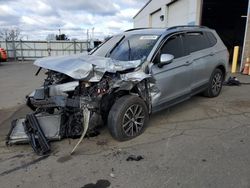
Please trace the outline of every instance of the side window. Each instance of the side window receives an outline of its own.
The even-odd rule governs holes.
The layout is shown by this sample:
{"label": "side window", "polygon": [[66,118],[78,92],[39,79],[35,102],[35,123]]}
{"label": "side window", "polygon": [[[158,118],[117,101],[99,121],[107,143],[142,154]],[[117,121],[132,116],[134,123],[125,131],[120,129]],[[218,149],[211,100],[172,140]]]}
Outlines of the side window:
{"label": "side window", "polygon": [[210,47],[210,44],[208,40],[207,39],[206,35],[202,32],[189,32],[191,33],[186,33],[183,38],[184,40],[184,45],[187,50],[188,48],[189,53],[196,52],[194,51],[199,51]]}
{"label": "side window", "polygon": [[176,35],[171,37],[170,37],[163,46],[161,50],[161,54],[169,54],[173,55],[175,59],[180,57],[184,56],[183,49],[182,41],[180,35]]}
{"label": "side window", "polygon": [[217,42],[217,40],[213,33],[209,32],[206,32],[206,34],[210,43],[210,47],[214,46]]}

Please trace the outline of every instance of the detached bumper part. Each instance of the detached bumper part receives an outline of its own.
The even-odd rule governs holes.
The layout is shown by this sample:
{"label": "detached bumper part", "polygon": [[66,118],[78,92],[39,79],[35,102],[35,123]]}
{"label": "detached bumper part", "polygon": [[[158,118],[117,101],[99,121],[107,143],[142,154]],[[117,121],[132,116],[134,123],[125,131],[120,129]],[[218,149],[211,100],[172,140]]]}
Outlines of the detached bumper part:
{"label": "detached bumper part", "polygon": [[30,143],[34,151],[39,155],[44,155],[48,153],[50,151],[49,140],[60,140],[61,138],[61,133],[60,135],[61,127],[61,115],[54,115],[34,114],[30,114],[26,116],[26,119],[21,119],[15,120],[12,122],[12,126],[10,131],[8,135],[7,136],[6,144],[8,145],[17,144]]}
{"label": "detached bumper part", "polygon": [[42,130],[36,117],[34,114],[28,114],[24,123],[23,124],[25,131],[27,134],[29,138],[29,141],[34,151],[39,155],[44,155],[49,153],[50,151],[50,146],[48,141],[44,134],[43,130]]}

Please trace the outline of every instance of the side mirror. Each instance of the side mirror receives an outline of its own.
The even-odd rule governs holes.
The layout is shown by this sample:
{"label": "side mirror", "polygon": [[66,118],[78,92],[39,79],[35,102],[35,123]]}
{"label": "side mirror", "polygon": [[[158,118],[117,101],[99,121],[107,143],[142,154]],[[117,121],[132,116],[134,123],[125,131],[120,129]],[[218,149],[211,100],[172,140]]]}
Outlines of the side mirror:
{"label": "side mirror", "polygon": [[174,57],[173,55],[169,54],[161,54],[160,58],[160,62],[158,63],[158,67],[161,68],[165,65],[169,64],[173,61]]}

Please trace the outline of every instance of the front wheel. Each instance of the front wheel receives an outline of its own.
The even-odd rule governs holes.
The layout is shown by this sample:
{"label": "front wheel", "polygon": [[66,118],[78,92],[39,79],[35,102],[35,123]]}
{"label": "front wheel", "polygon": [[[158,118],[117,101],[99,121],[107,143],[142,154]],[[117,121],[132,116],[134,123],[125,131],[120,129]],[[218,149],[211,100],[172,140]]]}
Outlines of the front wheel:
{"label": "front wheel", "polygon": [[149,119],[149,116],[147,107],[144,101],[140,98],[136,96],[131,95],[127,95],[118,99],[112,107],[109,113],[108,120],[108,128],[111,134],[116,140],[123,141],[131,139],[139,135],[144,132],[145,129]]}
{"label": "front wheel", "polygon": [[220,93],[222,88],[222,84],[224,79],[224,76],[221,70],[219,69],[215,69],[211,76],[208,87],[204,93],[205,96],[208,97],[212,98],[213,97],[217,97]]}

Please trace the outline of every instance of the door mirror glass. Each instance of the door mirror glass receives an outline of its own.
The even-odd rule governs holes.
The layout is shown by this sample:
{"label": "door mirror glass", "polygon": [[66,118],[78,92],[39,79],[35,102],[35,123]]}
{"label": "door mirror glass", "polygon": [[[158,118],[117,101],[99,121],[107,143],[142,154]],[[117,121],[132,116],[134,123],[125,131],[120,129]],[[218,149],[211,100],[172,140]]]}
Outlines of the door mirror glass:
{"label": "door mirror glass", "polygon": [[174,57],[173,55],[169,54],[161,54],[160,59],[160,63],[159,61],[158,67],[160,68],[167,64],[169,64],[173,61]]}

